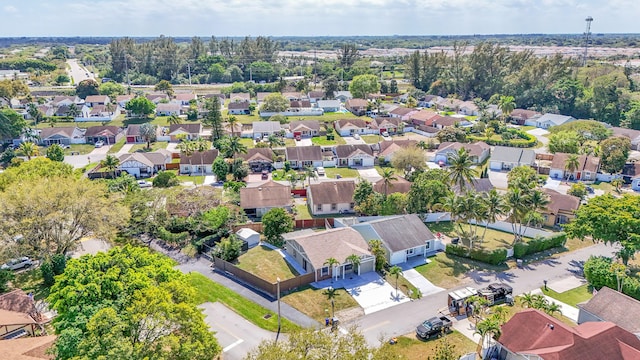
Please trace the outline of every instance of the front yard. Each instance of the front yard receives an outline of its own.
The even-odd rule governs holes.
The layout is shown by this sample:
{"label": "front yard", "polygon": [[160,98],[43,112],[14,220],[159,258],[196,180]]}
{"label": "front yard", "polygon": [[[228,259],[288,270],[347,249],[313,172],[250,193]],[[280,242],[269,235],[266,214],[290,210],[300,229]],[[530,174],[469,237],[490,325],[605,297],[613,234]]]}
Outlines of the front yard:
{"label": "front yard", "polygon": [[339,145],[346,144],[346,141],[339,135],[338,134],[334,134],[334,140],[327,140],[327,136],[321,136],[313,137],[311,140],[314,146],[315,145],[325,146],[330,145]]}
{"label": "front yard", "polygon": [[341,175],[342,178],[357,178],[359,175],[357,170],[348,168],[325,168],[326,176],[326,178],[336,178],[336,175]]}
{"label": "front yard", "polygon": [[376,144],[382,140],[381,136],[377,135],[361,135],[361,139],[367,144]]}
{"label": "front yard", "polygon": [[[484,249],[491,250],[498,248],[509,248],[513,246],[514,234],[488,228],[484,240],[481,242],[475,242],[473,246]],[[457,231],[459,230],[458,226],[453,222],[447,221],[446,222],[432,223],[428,223],[427,226],[434,234],[441,233],[450,237],[458,237]],[[472,225],[471,228],[478,231],[476,233],[480,238],[485,230],[483,226]],[[469,230],[469,225],[463,223],[462,228],[465,232]],[[524,240],[527,241],[532,239],[525,237]]]}
{"label": "front yard", "polygon": [[151,145],[149,149],[147,149],[146,144],[147,143],[133,145],[129,152],[131,153],[138,152],[152,152],[156,151],[160,149],[166,149],[168,142],[164,142],[156,141],[158,142],[153,142],[149,145]]}
{"label": "front yard", "polygon": [[236,264],[239,268],[259,276],[263,279],[272,283],[276,282],[278,277],[283,280],[294,278],[297,274],[294,269],[292,269],[284,259],[280,253],[265,246],[257,246],[250,249],[239,257]]}
{"label": "front yard", "polygon": [[[310,317],[324,324],[325,318],[331,316],[331,303],[325,294],[325,290],[319,289],[315,289],[309,286],[305,286],[299,290],[291,293],[282,297],[282,301],[290,305]],[[336,295],[334,299],[334,305],[336,314],[341,311],[360,306],[343,288],[336,289]]]}
{"label": "front yard", "polygon": [[587,301],[593,296],[592,292],[593,290],[587,283],[581,286],[561,293],[558,293],[550,289],[545,290],[544,287],[541,288],[542,292],[546,295],[559,301],[571,306],[576,307],[580,303]]}
{"label": "front yard", "polygon": [[[95,149],[95,145],[91,144],[71,144],[69,148],[68,149],[64,149],[64,154],[67,155],[72,155],[70,154],[79,155],[86,155],[90,153]],[[46,148],[41,149],[41,155],[45,155],[46,153]]]}
{"label": "front yard", "polygon": [[[458,331],[453,331],[441,338],[426,341],[418,339],[413,333],[398,337],[398,342],[393,345],[386,343],[382,346],[387,347],[391,347],[391,353],[403,356],[408,359],[430,359],[436,356],[438,346],[442,346],[443,342],[448,342],[454,349],[456,359],[460,356],[475,351],[477,344],[472,341]],[[416,319],[416,326],[419,321],[426,319]]]}
{"label": "front yard", "polygon": [[495,266],[465,258],[455,256],[440,252],[435,256],[429,258],[430,263],[416,267],[416,270],[435,285],[447,289],[462,285],[466,277],[466,273],[473,270],[480,271],[503,271],[509,268],[507,265]]}

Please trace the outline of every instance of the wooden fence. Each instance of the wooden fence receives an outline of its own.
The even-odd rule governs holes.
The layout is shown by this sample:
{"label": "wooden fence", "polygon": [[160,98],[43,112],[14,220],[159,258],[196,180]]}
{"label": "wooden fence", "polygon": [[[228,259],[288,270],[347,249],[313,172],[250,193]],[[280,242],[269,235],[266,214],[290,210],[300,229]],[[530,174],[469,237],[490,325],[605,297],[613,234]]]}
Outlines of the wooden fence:
{"label": "wooden fence", "polygon": [[[328,224],[330,227],[334,227],[334,218],[320,218],[316,219],[307,219],[303,220],[297,219],[294,222],[294,229],[303,229],[324,227]],[[253,222],[255,223],[236,224],[232,226],[233,232],[237,232],[240,229],[244,228],[248,228],[260,233],[262,233],[263,229],[263,224],[259,222]]]}

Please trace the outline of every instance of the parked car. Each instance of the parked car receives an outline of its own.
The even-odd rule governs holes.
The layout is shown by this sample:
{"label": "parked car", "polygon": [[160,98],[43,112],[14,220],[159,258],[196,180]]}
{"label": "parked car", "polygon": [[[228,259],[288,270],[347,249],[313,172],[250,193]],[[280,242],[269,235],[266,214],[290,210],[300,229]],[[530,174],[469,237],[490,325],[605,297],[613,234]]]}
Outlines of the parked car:
{"label": "parked car", "polygon": [[316,170],[318,176],[325,176],[326,174],[324,167],[317,167]]}
{"label": "parked car", "polygon": [[356,134],[353,135],[353,138],[357,140],[360,140],[360,135],[356,133]]}
{"label": "parked car", "polygon": [[102,148],[100,147],[104,146],[104,142],[100,140],[96,142],[95,143],[95,148]]}
{"label": "parked car", "polygon": [[447,333],[451,331],[452,322],[449,318],[445,316],[439,317],[434,317],[424,321],[416,328],[416,335],[420,338],[424,339],[428,339],[433,336],[440,337],[443,333]]}
{"label": "parked car", "polygon": [[389,133],[387,131],[383,131],[381,135],[384,137],[389,137]]}
{"label": "parked car", "polygon": [[0,266],[1,271],[2,270],[18,270],[27,267],[31,266],[33,263],[29,257],[20,257],[22,258],[12,259],[8,261],[4,264]]}
{"label": "parked car", "polygon": [[138,184],[140,188],[145,188],[152,187],[152,182],[147,181],[143,180],[138,180],[137,183]]}
{"label": "parked car", "polygon": [[269,176],[269,171],[267,170],[262,170],[261,175],[261,179],[264,180],[268,180]]}

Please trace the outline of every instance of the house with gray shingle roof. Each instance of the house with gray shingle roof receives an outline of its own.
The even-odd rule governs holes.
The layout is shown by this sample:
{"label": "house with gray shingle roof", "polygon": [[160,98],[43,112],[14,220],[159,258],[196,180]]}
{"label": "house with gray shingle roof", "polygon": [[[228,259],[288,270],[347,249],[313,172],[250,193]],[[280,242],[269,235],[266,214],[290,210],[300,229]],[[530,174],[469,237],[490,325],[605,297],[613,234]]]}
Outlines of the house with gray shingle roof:
{"label": "house with gray shingle roof", "polygon": [[547,129],[553,126],[557,126],[577,120],[574,117],[556,114],[547,113],[536,119],[536,127],[544,129]]}
{"label": "house with gray shingle roof", "polygon": [[527,165],[531,166],[535,165],[535,154],[534,150],[500,146],[495,146],[491,154],[490,163],[490,169],[495,171],[510,170],[515,167]]}

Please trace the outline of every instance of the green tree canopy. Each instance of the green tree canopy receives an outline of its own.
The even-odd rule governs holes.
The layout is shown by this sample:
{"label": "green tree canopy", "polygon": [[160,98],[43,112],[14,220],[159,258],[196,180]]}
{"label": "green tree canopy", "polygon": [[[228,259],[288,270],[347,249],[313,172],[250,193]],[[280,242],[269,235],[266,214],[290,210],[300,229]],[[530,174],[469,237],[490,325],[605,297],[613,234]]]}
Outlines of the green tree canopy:
{"label": "green tree canopy", "polygon": [[263,104],[260,111],[267,112],[282,112],[289,108],[290,103],[282,94],[278,93],[273,93],[266,96],[264,100]]}
{"label": "green tree canopy", "polygon": [[107,253],[101,252],[93,256],[88,255],[69,261],[63,274],[56,278],[56,282],[51,289],[48,301],[58,313],[53,323],[58,337],[54,348],[57,359],[95,359],[100,358],[141,359],[213,359],[221,352],[221,348],[204,322],[204,316],[196,306],[194,299],[195,291],[186,281],[184,275],[174,268],[171,260],[161,255],[151,253],[145,248],[127,246],[114,248]]}
{"label": "green tree canopy", "polygon": [[126,94],[126,90],[124,86],[120,84],[115,82],[110,81],[100,84],[100,85],[98,90],[101,95],[106,95],[110,97],[111,98],[115,98],[115,96],[122,95]]}
{"label": "green tree canopy", "polygon": [[147,117],[155,112],[156,105],[150,100],[143,96],[139,96],[135,98],[128,101],[125,107],[126,110],[131,112],[133,115],[138,116]]}
{"label": "green tree canopy", "polygon": [[75,177],[74,169],[71,165],[61,162],[56,162],[44,157],[39,157],[27,162],[22,163],[18,166],[13,166],[0,173],[0,191],[3,191],[12,183],[20,181],[33,180],[35,181],[39,179],[61,177]]}
{"label": "green tree canopy", "polygon": [[413,170],[423,170],[426,166],[426,156],[423,150],[417,147],[413,146],[411,147],[403,148],[395,152],[391,160],[391,162],[394,168],[400,171],[404,171],[405,179],[409,173]]}
{"label": "green tree canopy", "polygon": [[263,229],[263,233],[269,242],[277,246],[282,245],[282,234],[289,232],[293,230],[293,217],[282,208],[272,208],[262,217]]}
{"label": "green tree canopy", "polygon": [[22,116],[15,111],[11,109],[0,109],[0,139],[5,138],[11,139],[16,138],[20,136],[27,126],[27,124],[23,116]]}
{"label": "green tree canopy", "polygon": [[349,90],[354,98],[358,98],[367,99],[368,95],[373,94],[379,93],[381,86],[377,75],[367,74],[365,75],[361,75],[355,76],[349,85]]}
{"label": "green tree canopy", "polygon": [[0,99],[4,99],[8,103],[12,98],[23,95],[27,95],[30,93],[28,86],[21,80],[11,79],[8,79],[0,81]]}
{"label": "green tree canopy", "polygon": [[99,84],[95,80],[91,79],[85,79],[80,82],[76,87],[76,95],[84,100],[87,96],[94,95],[99,95]]}
{"label": "green tree canopy", "polygon": [[618,173],[622,171],[628,158],[631,147],[630,139],[626,137],[612,137],[602,141],[600,144],[600,154],[602,171],[612,174]]}
{"label": "green tree canopy", "polygon": [[46,151],[46,157],[51,160],[54,161],[60,162],[64,161],[64,151],[61,146],[57,144],[52,144],[54,145],[49,146]]}
{"label": "green tree canopy", "polygon": [[583,138],[575,131],[560,131],[554,133],[549,136],[549,140],[548,147],[549,151],[553,153],[565,153],[578,154],[580,150],[581,144],[583,142]]}

